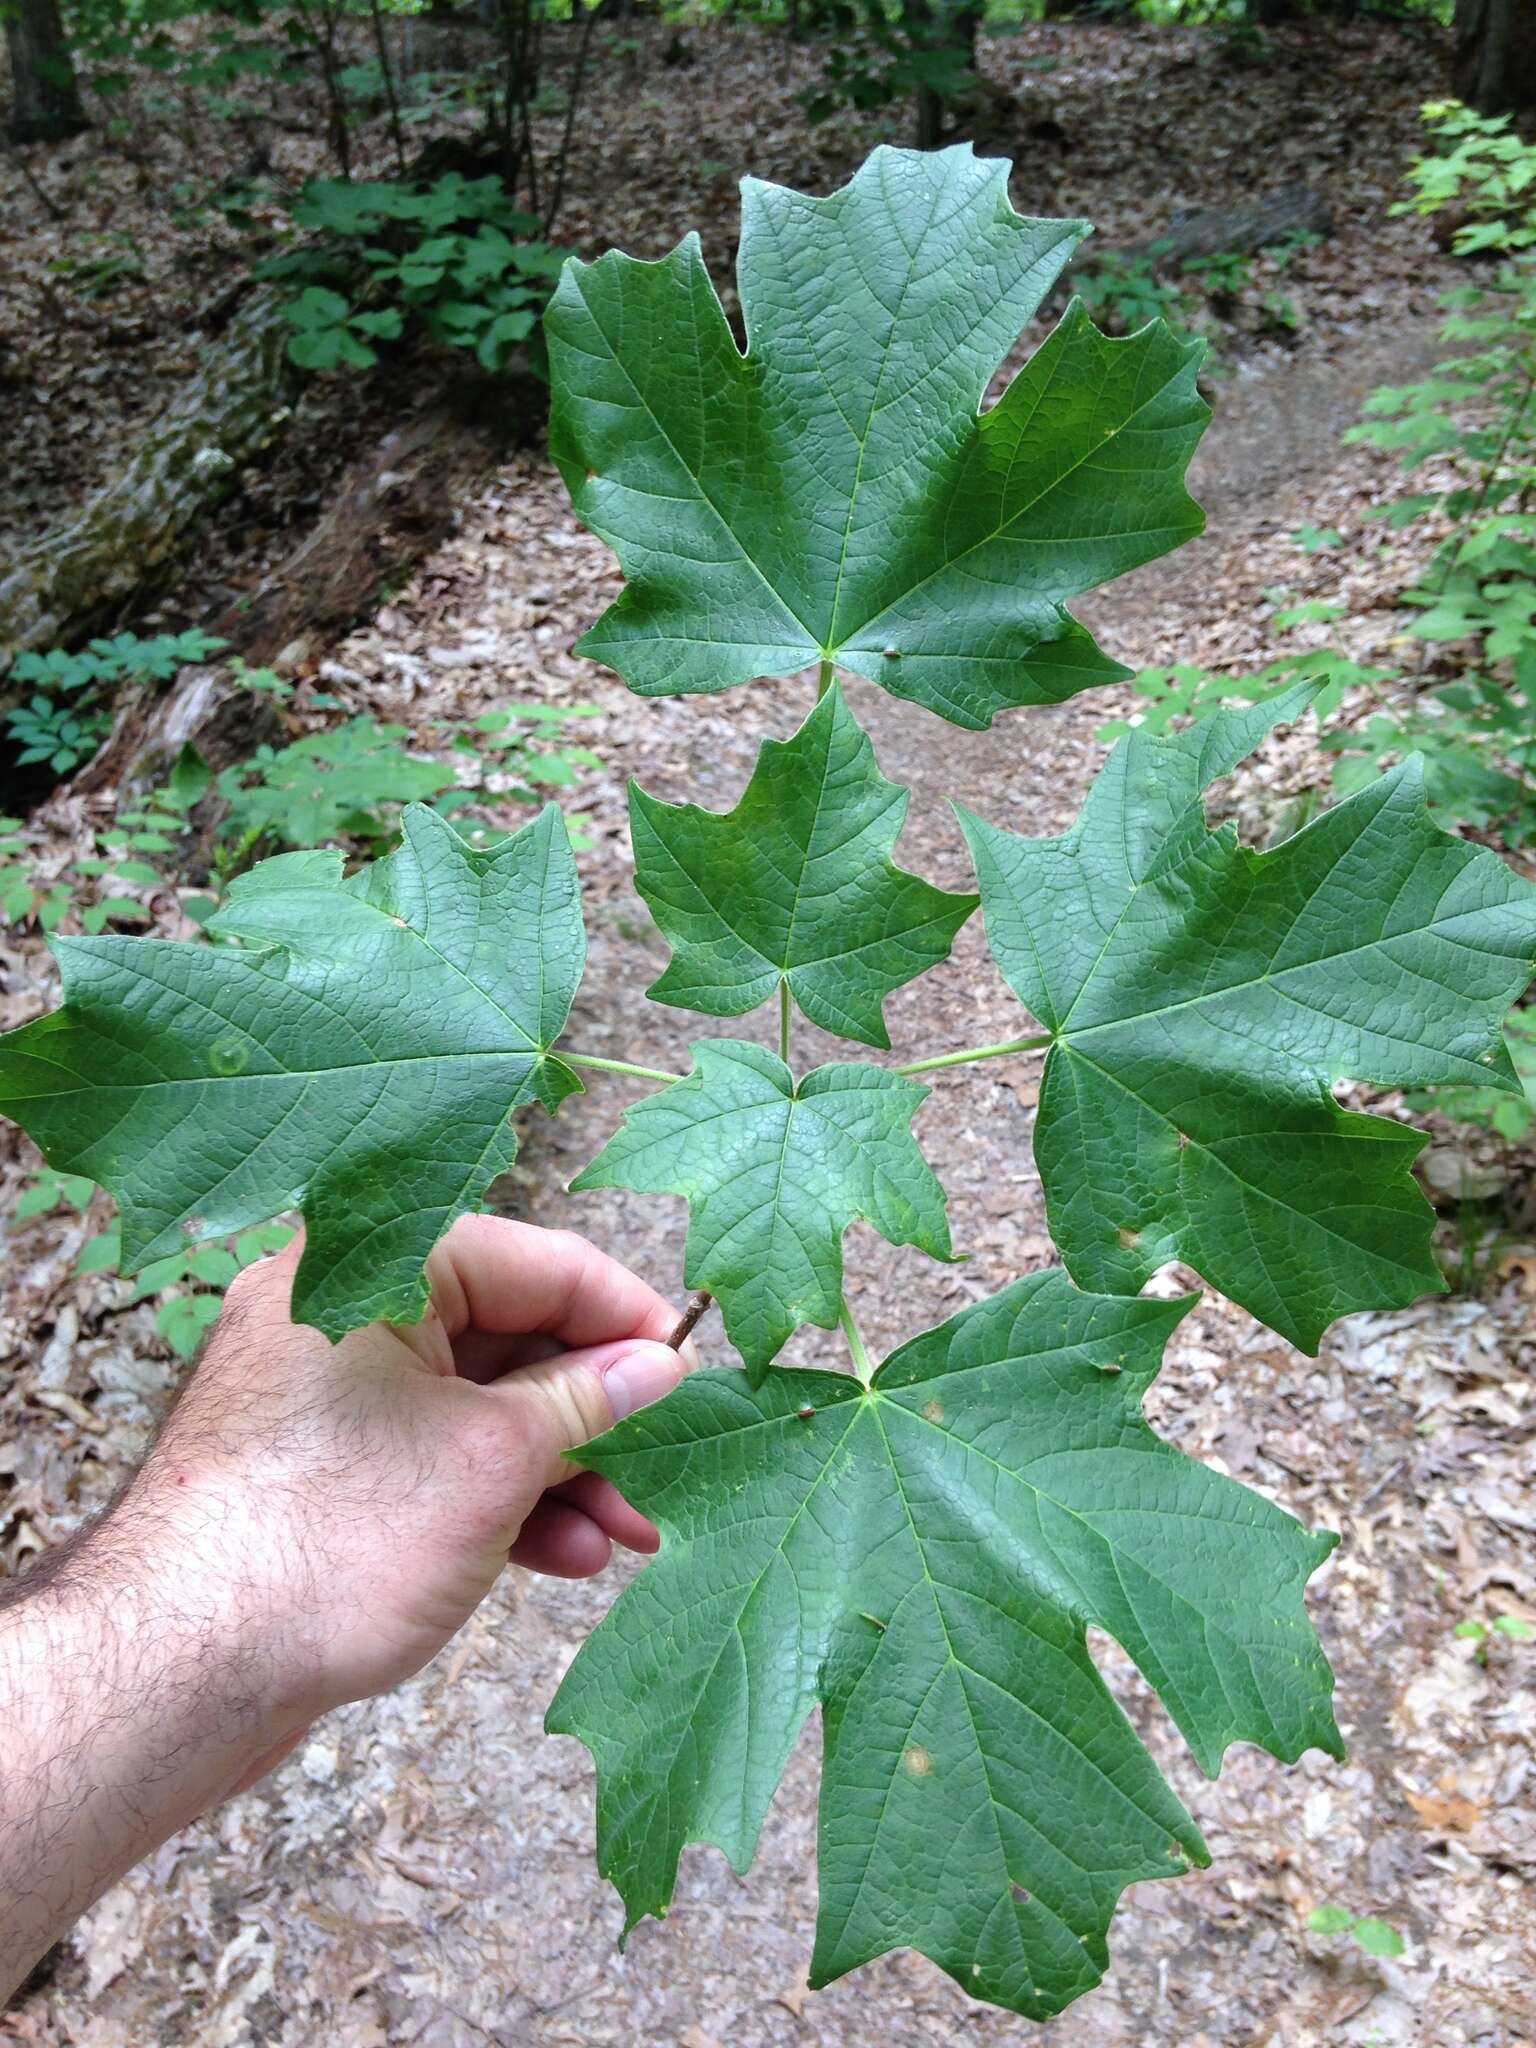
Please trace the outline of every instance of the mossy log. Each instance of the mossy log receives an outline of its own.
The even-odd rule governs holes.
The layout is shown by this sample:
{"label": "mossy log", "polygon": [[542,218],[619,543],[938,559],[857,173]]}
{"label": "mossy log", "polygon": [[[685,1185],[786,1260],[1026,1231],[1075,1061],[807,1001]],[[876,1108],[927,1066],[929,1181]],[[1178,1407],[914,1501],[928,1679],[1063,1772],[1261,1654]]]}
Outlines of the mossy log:
{"label": "mossy log", "polygon": [[72,643],[109,620],[113,613],[162,575],[187,547],[207,513],[231,489],[240,468],[274,440],[288,417],[297,374],[285,356],[284,292],[267,288],[253,293],[206,349],[203,361],[184,389],[146,432],[123,469],[93,496],[76,517],[55,527],[19,554],[0,581],[0,653],[7,659],[20,650]]}

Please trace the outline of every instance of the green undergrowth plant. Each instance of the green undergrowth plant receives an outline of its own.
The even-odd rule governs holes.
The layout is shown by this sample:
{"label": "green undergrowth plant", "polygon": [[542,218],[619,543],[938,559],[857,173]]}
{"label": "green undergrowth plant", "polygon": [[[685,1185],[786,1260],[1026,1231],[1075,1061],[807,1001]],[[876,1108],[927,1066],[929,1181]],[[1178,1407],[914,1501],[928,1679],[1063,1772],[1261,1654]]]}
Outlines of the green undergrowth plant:
{"label": "green undergrowth plant", "polygon": [[[623,1894],[626,1927],[668,1908],[683,1847],[709,1841],[745,1870],[784,1763],[813,1705],[823,1712],[817,1985],[899,1945],[920,1949],[974,1996],[1043,2020],[1099,1981],[1122,1889],[1206,1863],[1205,1843],[1094,1667],[1087,1629],[1116,1637],[1210,1773],[1233,1742],[1340,1755],[1329,1676],[1302,1594],[1336,1540],[1175,1449],[1142,1414],[1163,1350],[1194,1302],[1142,1292],[1175,1259],[1307,1352],[1335,1317],[1440,1289],[1411,1129],[1337,1107],[1335,1084],[1520,1086],[1497,1030],[1536,956],[1536,895],[1492,854],[1440,830],[1409,760],[1262,854],[1206,822],[1203,792],[1316,694],[1307,682],[1174,733],[1129,732],[1112,751],[1069,832],[1031,839],[963,811],[976,887],[944,891],[894,861],[908,793],[884,777],[842,681],[850,677],[1015,748],[1014,707],[1057,702],[1124,676],[1067,604],[1200,530],[1182,475],[1208,414],[1195,388],[1200,348],[1158,324],[1110,339],[1075,301],[994,407],[979,411],[991,377],[1079,242],[1083,226],[1017,216],[1002,163],[881,148],[829,199],[745,180],[738,285],[750,350],[740,351],[693,237],[655,263],[616,254],[566,266],[548,314],[553,450],[583,519],[616,550],[628,587],[579,644],[643,697],[708,694],[773,677],[808,707],[721,812],[630,792],[637,886],[672,954],[651,997],[716,1021],[767,1014],[747,1035],[702,1036],[685,1075],[592,1053],[565,1038],[586,955],[577,869],[555,806],[497,846],[474,848],[428,806],[406,808],[400,847],[349,875],[339,850],[290,851],[234,879],[204,947],[113,936],[60,940],[64,1005],[0,1042],[0,1102],[63,1172],[111,1189],[130,1270],[297,1208],[307,1226],[293,1313],[328,1335],[424,1312],[427,1252],[515,1156],[517,1114],[617,1072],[632,1099],[578,1186],[656,1191],[687,1201],[686,1283],[714,1293],[741,1365],[707,1370],[579,1452],[661,1527],[662,1550],[576,1657],[547,1719],[597,1759],[599,1866]],[[929,1093],[994,1060],[1039,1061],[1035,1157],[1059,1259],[872,1361],[843,1287],[843,1231],[855,1219],[931,1258],[963,1254],[913,1119]],[[977,907],[1017,1019],[997,1044],[890,1050],[886,997],[942,963]],[[842,1331],[849,1371],[779,1364],[783,1345],[805,1324]],[[809,1071],[795,1057],[797,1015],[850,1044]]]}
{"label": "green undergrowth plant", "polygon": [[880,0],[819,0],[814,9],[815,27],[829,40],[819,85],[796,96],[810,124],[819,126],[845,109],[868,115],[903,101],[917,101],[919,122],[943,123],[945,105],[977,87],[972,58],[973,29],[966,26],[968,11],[962,0],[935,0],[929,5],[905,5],[895,13]]}
{"label": "green undergrowth plant", "polygon": [[[35,925],[50,935],[72,924],[86,934],[99,934],[112,924],[149,924],[153,894],[175,884],[174,856],[191,810],[209,786],[209,773],[194,748],[184,748],[165,784],[138,805],[120,808],[110,827],[94,835],[94,852],[55,871],[44,864],[30,828],[20,819],[0,819],[0,912],[9,926]],[[197,912],[197,899],[188,898],[181,907]]]}
{"label": "green undergrowth plant", "polygon": [[121,688],[166,683],[183,665],[204,661],[226,643],[195,628],[180,633],[144,637],[131,633],[94,639],[79,651],[20,652],[11,663],[9,679],[29,694],[6,714],[6,731],[19,767],[45,762],[55,773],[65,774],[93,754],[110,726],[112,706]]}
{"label": "green undergrowth plant", "polygon": [[[411,751],[408,728],[359,716],[276,747],[265,745],[219,774],[216,788],[225,808],[218,826],[217,868],[227,876],[263,853],[341,842],[363,852],[380,854],[397,841],[401,808],[411,802],[428,802],[445,817],[474,804],[540,804],[550,790],[573,788],[599,762],[591,751],[562,738],[567,725],[595,714],[590,705],[552,706],[524,703],[441,724],[438,730],[442,752]],[[463,827],[470,843],[483,850],[506,836],[476,821]],[[245,672],[245,685],[282,695],[288,687],[268,672]]]}
{"label": "green undergrowth plant", "polygon": [[303,735],[279,747],[263,744],[251,755],[220,772],[215,786],[226,808],[219,835],[229,860],[237,866],[273,847],[304,848],[345,839],[377,848],[391,838],[401,805],[436,798],[454,785],[453,769],[440,760],[405,750],[409,729],[358,715],[335,727]]}
{"label": "green undergrowth plant", "polygon": [[[181,1358],[190,1359],[221,1310],[224,1292],[239,1272],[259,1258],[282,1248],[294,1235],[290,1225],[274,1221],[233,1234],[226,1242],[186,1248],[140,1267],[127,1302],[155,1301],[155,1330]],[[12,1207],[12,1223],[19,1225],[66,1208],[84,1215],[98,1189],[89,1178],[43,1170],[26,1181]],[[75,1272],[81,1276],[118,1273],[122,1258],[119,1226],[113,1221],[86,1239],[76,1255]]]}
{"label": "green undergrowth plant", "polygon": [[1406,1950],[1402,1935],[1388,1923],[1374,1917],[1356,1915],[1343,1907],[1324,1905],[1313,1909],[1308,1915],[1306,1923],[1309,1931],[1322,1936],[1348,1936],[1363,1953],[1377,1959],[1400,1958]]}
{"label": "green undergrowth plant", "polygon": [[1439,487],[1400,494],[1385,510],[1394,529],[1429,525],[1439,537],[1427,569],[1402,599],[1416,613],[1408,633],[1422,645],[1419,658],[1367,727],[1331,744],[1350,747],[1366,768],[1416,747],[1440,770],[1443,809],[1480,828],[1494,827],[1512,848],[1536,842],[1536,758],[1532,751],[1532,692],[1536,682],[1536,148],[1514,133],[1507,119],[1480,116],[1453,101],[1425,108],[1435,147],[1410,168],[1411,195],[1397,210],[1454,214],[1453,249],[1477,264],[1470,281],[1447,294],[1443,337],[1454,351],[1415,384],[1380,388],[1367,398],[1363,420],[1346,438],[1395,451],[1410,477],[1433,461]]}
{"label": "green undergrowth plant", "polygon": [[378,360],[376,342],[397,339],[411,322],[439,345],[468,350],[489,372],[503,368],[517,350],[532,345],[539,317],[563,258],[540,236],[538,220],[518,209],[498,176],[470,179],[450,172],[432,182],[310,180],[290,209],[296,228],[307,231],[307,240],[263,262],[262,274],[297,287],[283,311],[292,330],[287,353],[302,368],[369,367]]}
{"label": "green undergrowth plant", "polygon": [[1500,1613],[1487,1622],[1472,1617],[1455,1625],[1454,1633],[1457,1638],[1475,1643],[1474,1660],[1486,1668],[1490,1644],[1499,1641],[1529,1641],[1536,1633],[1529,1622],[1513,1614]]}
{"label": "green undergrowth plant", "polygon": [[1098,324],[1112,334],[1129,334],[1151,319],[1164,318],[1174,327],[1215,343],[1225,327],[1240,321],[1256,333],[1293,337],[1305,324],[1294,303],[1273,284],[1297,253],[1318,241],[1317,235],[1296,233],[1257,253],[1230,251],[1172,261],[1173,243],[1162,239],[1136,251],[1107,250],[1075,270],[1071,281]]}
{"label": "green undergrowth plant", "polygon": [[1187,327],[1192,306],[1177,284],[1160,276],[1156,263],[1164,245],[1156,245],[1145,254],[1130,254],[1109,250],[1085,267],[1074,278],[1075,289],[1096,322],[1107,332],[1127,334],[1155,319],[1165,319],[1177,327]]}
{"label": "green undergrowth plant", "polygon": [[[1319,743],[1332,758],[1329,786],[1335,800],[1371,786],[1382,769],[1416,758],[1430,812],[1443,825],[1492,837],[1517,854],[1536,848],[1536,147],[1522,140],[1509,123],[1446,101],[1425,109],[1436,147],[1414,163],[1403,211],[1453,214],[1453,249],[1474,262],[1473,280],[1448,293],[1444,338],[1454,351],[1416,383],[1376,389],[1347,439],[1395,451],[1410,478],[1436,464],[1437,488],[1402,493],[1384,508],[1388,525],[1411,538],[1420,528],[1436,536],[1427,566],[1400,595],[1410,617],[1404,637],[1418,652],[1394,668],[1364,663],[1330,647],[1286,654],[1249,677],[1233,678],[1188,665],[1145,671],[1133,679],[1136,711],[1100,730],[1108,738],[1131,728],[1163,733],[1229,704],[1263,704],[1305,676],[1318,681],[1317,715],[1334,721]],[[1409,1105],[1485,1125],[1511,1141],[1524,1136],[1530,1124],[1529,1096],[1459,1086],[1411,1092]],[[1516,1011],[1507,1026],[1518,1069],[1530,1087],[1528,1013]],[[1330,620],[1332,608],[1312,604],[1276,611],[1276,627]],[[1295,538],[1309,554],[1341,544],[1338,531],[1307,526]]]}

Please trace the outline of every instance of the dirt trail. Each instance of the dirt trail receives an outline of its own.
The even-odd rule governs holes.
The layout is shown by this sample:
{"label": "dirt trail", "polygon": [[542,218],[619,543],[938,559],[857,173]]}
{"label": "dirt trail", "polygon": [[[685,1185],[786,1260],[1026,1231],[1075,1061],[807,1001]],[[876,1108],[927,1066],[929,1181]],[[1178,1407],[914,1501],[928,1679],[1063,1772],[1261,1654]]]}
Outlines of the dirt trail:
{"label": "dirt trail", "polygon": [[[429,1673],[397,1696],[339,1714],[267,1785],[172,1845],[98,1907],[40,2012],[76,2048],[179,2042],[538,2048],[922,2048],[1031,2039],[1027,2024],[976,2007],[922,1959],[898,1954],[815,1996],[803,1992],[815,1908],[816,1726],[798,1746],[751,1872],[737,1880],[713,1850],[688,1852],[673,1913],[615,1950],[620,1908],[592,1865],[592,1779],[584,1750],[540,1734],[541,1713],[565,1665],[615,1593],[618,1571],[591,1585],[513,1578]],[[1470,1531],[1455,1497],[1479,1411],[1462,1413],[1454,1457],[1438,1457],[1414,1424],[1454,1342],[1512,1362],[1515,1339],[1475,1303],[1353,1321],[1314,1365],[1228,1307],[1208,1301],[1180,1329],[1154,1407],[1161,1428],[1349,1540],[1312,1603],[1338,1670],[1349,1765],[1313,1758],[1289,1771],[1245,1749],[1208,1785],[1112,1645],[1095,1644],[1105,1670],[1208,1836],[1212,1871],[1131,1894],[1114,1926],[1112,1977],[1052,2028],[1056,2048],[1234,2048],[1245,2043],[1514,2043],[1536,1963],[1515,1890],[1536,1832],[1508,1803],[1520,1790],[1518,1666],[1477,1667],[1450,1632],[1461,1613],[1430,1580],[1426,1549],[1471,1549],[1488,1582],[1520,1590],[1523,1570],[1496,1515]],[[461,710],[503,700],[510,685],[599,701],[604,777],[585,810],[592,957],[571,1040],[591,1052],[681,1067],[688,1036],[716,1029],[767,1038],[768,1014],[716,1026],[641,1002],[666,954],[628,887],[621,784],[634,771],[662,797],[733,802],[763,736],[788,733],[812,700],[808,679],[687,702],[642,705],[562,652],[616,586],[605,551],[574,527],[550,472],[528,461],[508,469],[409,590],[340,652],[336,680],[384,714],[416,717],[448,680]],[[1424,359],[1427,329],[1337,367],[1305,360],[1225,391],[1195,479],[1212,516],[1208,537],[1083,607],[1108,646],[1133,663],[1224,653],[1267,584],[1312,573],[1284,537],[1305,519],[1333,520],[1374,472],[1336,445],[1365,388]],[[883,1348],[1050,1257],[1030,1153],[1034,1070],[1022,1060],[942,1076],[918,1125],[948,1191],[960,1266],[941,1267],[856,1229],[848,1236],[849,1292],[871,1343]],[[1004,717],[991,735],[962,735],[866,686],[850,692],[886,773],[914,789],[901,860],[948,887],[967,881],[948,798],[1035,833],[1068,823],[1097,764],[1104,699]],[[543,1220],[564,1216],[666,1286],[680,1291],[683,1204],[604,1193],[565,1204],[560,1187],[606,1136],[632,1084],[599,1084],[531,1135],[517,1174],[521,1206]],[[890,1002],[892,1041],[905,1057],[1003,1036],[1021,1024],[972,924],[949,966]],[[1304,1934],[1305,1911],[1326,1900],[1381,1914],[1409,1936],[1404,1961],[1377,1963]],[[1434,1833],[1405,1801],[1403,1785],[1440,1796],[1452,1819]],[[803,1331],[786,1357],[833,1360],[833,1339]],[[797,1061],[833,1050],[797,1023]],[[1446,1789],[1502,1835],[1490,1849]]]}

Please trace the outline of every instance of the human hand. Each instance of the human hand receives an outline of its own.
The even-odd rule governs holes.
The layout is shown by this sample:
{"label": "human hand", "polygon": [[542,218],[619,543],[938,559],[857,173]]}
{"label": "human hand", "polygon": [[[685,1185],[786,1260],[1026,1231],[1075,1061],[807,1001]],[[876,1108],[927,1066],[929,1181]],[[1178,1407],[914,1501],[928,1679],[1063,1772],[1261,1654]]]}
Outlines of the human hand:
{"label": "human hand", "polygon": [[432,1306],[417,1326],[372,1325],[334,1345],[289,1318],[289,1297],[301,1242],[239,1276],[204,1356],[117,1516],[149,1518],[204,1575],[216,1577],[256,1663],[269,1671],[280,1720],[302,1726],[332,1705],[391,1687],[421,1668],[463,1624],[510,1560],[556,1576],[588,1576],[608,1563],[613,1543],[653,1551],[657,1534],[602,1478],[580,1471],[562,1454],[675,1386],[685,1362],[663,1344],[677,1311],[628,1270],[575,1235],[487,1217],[461,1219],[429,1259]]}
{"label": "human hand", "polygon": [[676,1313],[638,1278],[575,1235],[476,1217],[454,1227],[428,1262],[433,1304],[420,1325],[359,1330],[335,1347],[289,1317],[298,1243],[235,1281],[212,1339],[143,1468],[107,1515],[0,1594],[0,1722],[7,1730],[0,1810],[0,2000],[104,1887],[194,1817],[263,1776],[328,1707],[394,1685],[421,1667],[463,1623],[509,1561],[576,1577],[600,1570],[616,1541],[641,1551],[656,1547],[656,1532],[606,1484],[562,1455],[676,1384],[685,1362],[663,1344]]}

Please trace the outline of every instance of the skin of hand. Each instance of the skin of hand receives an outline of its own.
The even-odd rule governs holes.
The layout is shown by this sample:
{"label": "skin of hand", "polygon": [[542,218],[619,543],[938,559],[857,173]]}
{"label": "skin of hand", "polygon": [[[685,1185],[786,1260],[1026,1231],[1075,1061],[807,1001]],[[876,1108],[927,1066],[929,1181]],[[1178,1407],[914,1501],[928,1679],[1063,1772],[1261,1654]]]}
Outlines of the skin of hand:
{"label": "skin of hand", "polygon": [[431,1307],[416,1326],[373,1325],[333,1345],[288,1315],[301,1242],[239,1276],[207,1347],[142,1468],[104,1517],[10,1587],[0,1613],[0,1898],[0,1992],[10,1988],[106,1886],[201,1811],[255,1782],[332,1706],[393,1687],[431,1660],[512,1562],[558,1576],[599,1572],[617,1544],[651,1552],[657,1534],[605,1481],[578,1468],[565,1453],[672,1388],[692,1360],[665,1347],[678,1312],[629,1271],[574,1234],[478,1216],[460,1220],[430,1257]]}

